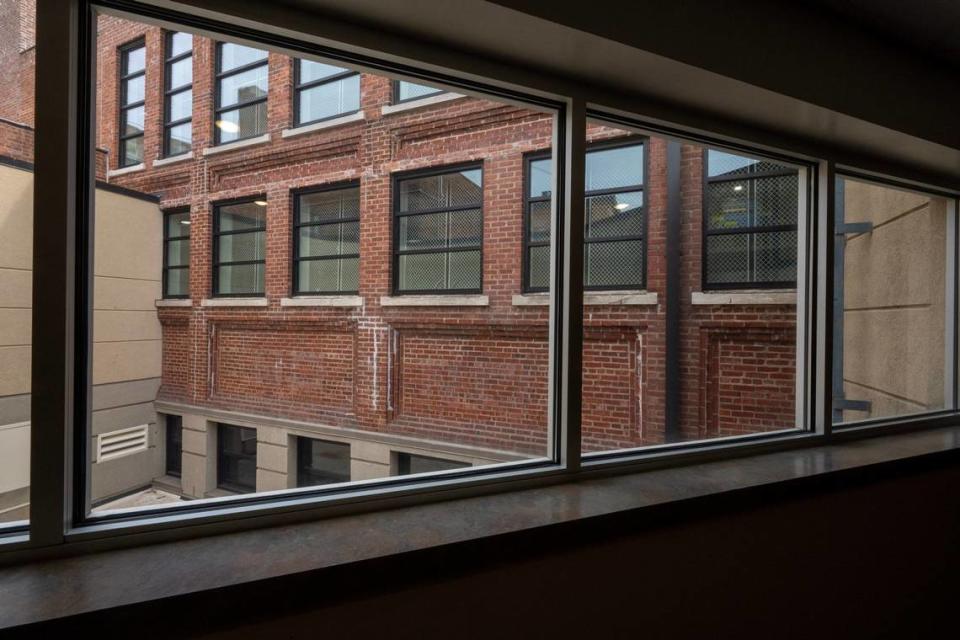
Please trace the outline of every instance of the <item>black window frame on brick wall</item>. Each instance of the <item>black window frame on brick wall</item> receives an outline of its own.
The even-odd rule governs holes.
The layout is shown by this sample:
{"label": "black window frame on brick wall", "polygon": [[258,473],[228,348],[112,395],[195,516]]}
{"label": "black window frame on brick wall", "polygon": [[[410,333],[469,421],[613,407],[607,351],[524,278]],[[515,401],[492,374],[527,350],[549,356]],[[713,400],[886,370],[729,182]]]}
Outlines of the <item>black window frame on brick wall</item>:
{"label": "black window frame on brick wall", "polygon": [[[709,158],[711,150],[735,156],[754,159],[764,162],[780,163],[757,156],[749,156],[718,147],[704,147],[701,157],[702,165],[701,247],[701,286],[704,291],[767,289],[795,289],[797,285],[796,270],[793,280],[775,281],[748,280],[733,282],[711,283],[708,276],[708,250],[709,238],[724,235],[742,235],[753,236],[759,233],[798,232],[798,222],[800,213],[798,201],[794,225],[754,225],[721,230],[709,228],[708,211],[711,196],[710,185],[736,181],[741,181],[753,186],[757,180],[770,178],[796,176],[799,184],[799,169],[784,165],[784,171],[767,171],[754,174],[747,173],[733,176],[709,177]],[[755,274],[756,248],[752,243],[748,245],[748,271]],[[752,206],[753,199],[749,198],[747,206]]]}
{"label": "black window frame on brick wall", "polygon": [[[269,92],[269,52],[265,49],[257,49],[267,54],[263,59],[233,68],[227,71],[222,71],[222,49],[224,45],[229,44],[246,47],[252,49],[258,48],[239,44],[219,41],[215,43],[214,88],[214,100],[213,121],[214,145],[230,144],[258,137],[265,134],[269,127],[269,114],[264,116],[265,123],[263,132],[239,137],[224,143],[221,139],[221,129],[216,124],[224,113],[238,111],[242,108],[268,102]],[[263,96],[253,99],[232,104],[226,106],[222,105],[222,82],[228,78],[261,67],[267,67],[267,91]]]}
{"label": "black window frame on brick wall", "polygon": [[[175,34],[186,32],[164,31],[164,88],[163,111],[162,140],[162,154],[164,158],[175,157],[189,153],[189,150],[174,154],[170,153],[171,132],[173,128],[185,124],[191,123],[191,146],[192,144],[192,117],[193,113],[192,104],[193,76],[192,62],[193,54],[193,34],[186,33],[191,37],[191,48],[183,53],[172,55],[172,44]],[[174,97],[187,91],[191,91],[191,112],[189,117],[171,120],[171,111],[172,101]],[[171,88],[173,65],[189,58],[191,62],[191,81],[186,84]]]}
{"label": "black window frame on brick wall", "polygon": [[431,88],[430,86],[419,83],[406,80],[393,80],[391,83],[391,103],[394,105],[420,100],[442,94],[447,92],[447,90],[437,88],[429,93],[427,93],[408,98],[400,98],[400,89],[401,83],[404,83]]}
{"label": "black window frame on brick wall", "polygon": [[[414,295],[427,294],[450,295],[479,294],[483,292],[484,278],[484,264],[485,188],[486,184],[485,169],[483,160],[453,165],[436,166],[393,174],[391,178],[393,228],[392,239],[392,291],[394,295]],[[479,268],[479,284],[477,288],[445,289],[400,289],[400,259],[403,255],[478,251],[480,255]],[[479,242],[476,246],[451,248],[419,250],[400,250],[400,222],[403,217],[476,210],[480,209],[481,227]],[[461,206],[449,208],[440,208],[408,213],[400,213],[400,183],[407,180],[457,173],[479,169],[481,181],[480,187],[481,195],[480,202],[475,206]]]}
{"label": "black window frame on brick wall", "polygon": [[[145,38],[142,37],[118,47],[118,64],[119,68],[118,79],[118,108],[119,106],[117,160],[119,169],[143,164],[145,155],[144,142],[146,123],[146,97],[147,93],[146,78],[147,55]],[[144,111],[143,129],[138,134],[126,134],[128,112],[141,107]],[[128,83],[140,77],[144,77],[144,99],[131,103],[126,102]],[[140,157],[137,162],[126,162],[126,147],[127,141],[141,138],[141,148]],[[142,69],[134,72],[128,72],[129,57],[132,52],[143,48],[144,56],[144,65]]]}
{"label": "black window frame on brick wall", "polygon": [[169,285],[169,271],[174,270],[186,270],[188,274],[188,284],[190,268],[189,259],[187,265],[175,265],[171,266],[169,263],[169,247],[171,242],[182,242],[186,241],[191,250],[190,243],[191,236],[190,231],[190,225],[182,225],[187,227],[187,235],[171,236],[170,232],[169,217],[176,215],[180,215],[185,213],[190,214],[190,207],[180,207],[172,209],[163,212],[163,258],[162,281],[162,297],[165,299],[186,299],[190,297],[189,286],[188,291],[184,294],[171,295],[168,293]]}
{"label": "black window frame on brick wall", "polygon": [[[585,190],[585,201],[591,197],[641,192],[642,196],[641,214],[643,218],[641,235],[590,238],[585,228],[584,237],[584,291],[645,290],[647,281],[649,209],[646,193],[646,183],[648,179],[649,155],[649,138],[645,136],[631,136],[627,138],[619,137],[615,139],[595,142],[588,145],[586,151],[588,158],[591,153],[636,146],[642,146],[642,176],[643,182],[639,185],[632,185],[600,190]],[[637,282],[608,285],[589,285],[586,280],[588,265],[588,250],[591,244],[600,244],[609,242],[640,242],[642,247],[641,277]],[[530,285],[531,267],[530,253],[532,248],[546,246],[550,247],[550,237],[541,241],[531,241],[530,231],[531,211],[532,205],[539,202],[550,202],[553,196],[530,196],[530,190],[532,182],[531,169],[534,162],[551,158],[550,151],[538,151],[524,155],[523,161],[523,210],[522,241],[523,246],[522,265],[522,292],[527,293],[539,293],[548,291],[549,287],[535,287]],[[589,224],[589,218],[585,217],[585,224]]]}
{"label": "black window frame on brick wall", "polygon": [[[360,181],[347,181],[294,190],[291,195],[293,200],[292,237],[292,289],[294,295],[351,295],[359,292],[359,272],[361,255],[359,249],[359,230],[358,234],[358,252],[349,254],[337,254],[325,256],[301,256],[299,231],[303,228],[339,225],[341,229],[340,237],[342,243],[342,228],[344,224],[357,223],[359,229],[360,222],[359,205],[357,217],[341,218],[327,222],[315,222],[301,223],[300,218],[302,197],[314,194],[350,190],[357,190],[358,201],[360,197]],[[357,289],[311,290],[301,289],[299,267],[301,262],[311,261],[334,260],[341,261],[341,268],[343,259],[358,259]]]}
{"label": "black window frame on brick wall", "polygon": [[[213,224],[212,241],[212,296],[219,298],[242,297],[266,297],[266,252],[267,206],[263,206],[264,214],[264,224],[260,227],[234,231],[221,231],[220,215],[222,209],[233,205],[248,204],[255,204],[259,201],[267,202],[266,194],[260,194],[212,203]],[[258,292],[220,293],[219,268],[223,266],[240,266],[250,264],[263,264],[264,274],[263,290]],[[220,255],[219,239],[226,235],[234,235],[263,232],[264,236],[263,259],[221,262]]]}
{"label": "black window frame on brick wall", "polygon": [[[340,73],[307,82],[301,82],[301,66],[303,62],[312,62],[301,58],[293,58],[293,101],[294,127],[306,126],[358,113],[361,109],[358,95],[358,108],[350,111],[344,111],[325,117],[305,121],[301,119],[300,95],[305,91],[336,82],[340,82],[354,76],[361,76],[359,72],[347,69]],[[358,85],[358,94],[360,90]]]}

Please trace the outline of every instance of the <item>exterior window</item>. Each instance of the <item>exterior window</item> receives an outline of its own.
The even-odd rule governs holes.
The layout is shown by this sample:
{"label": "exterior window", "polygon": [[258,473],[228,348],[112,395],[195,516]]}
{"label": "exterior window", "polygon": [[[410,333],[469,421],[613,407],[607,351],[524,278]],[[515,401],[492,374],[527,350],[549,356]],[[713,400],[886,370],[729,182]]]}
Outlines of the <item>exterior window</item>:
{"label": "exterior window", "polygon": [[[597,145],[586,154],[585,243],[585,288],[593,290],[642,289],[645,285],[644,239],[646,224],[644,193],[645,166],[644,143],[631,142]],[[549,288],[552,169],[550,156],[538,155],[527,158],[525,181],[524,264],[524,289],[531,292],[545,291]]]}
{"label": "exterior window", "polygon": [[705,289],[756,288],[771,287],[794,287],[796,282],[797,254],[798,170],[785,165],[711,149],[706,151],[706,172],[704,206],[704,234],[703,285]]}
{"label": "exterior window", "polygon": [[467,463],[407,453],[397,453],[397,469],[398,475],[406,475],[457,469],[470,467],[471,465]]}
{"label": "exterior window", "polygon": [[318,62],[297,59],[295,63],[295,122],[297,127],[357,112],[360,108],[360,74],[350,70]]}
{"label": "exterior window", "polygon": [[119,162],[121,167],[136,165],[143,162],[144,152],[143,148],[145,113],[145,46],[143,40],[125,46],[120,49],[120,105]]}
{"label": "exterior window", "polygon": [[323,293],[354,293],[358,291],[360,203],[358,186],[343,187],[298,193],[295,197],[294,254],[294,291],[298,294]]}
{"label": "exterior window", "polygon": [[165,157],[175,156],[189,152],[192,145],[192,100],[193,64],[192,51],[193,35],[180,32],[166,32],[165,37],[165,70],[164,103],[163,151]]}
{"label": "exterior window", "polygon": [[351,457],[349,444],[325,441],[302,437],[297,437],[297,486],[301,487],[346,482],[350,482],[350,471]]}
{"label": "exterior window", "polygon": [[393,103],[396,104],[443,93],[445,90],[406,81],[394,81],[394,88]]}
{"label": "exterior window", "polygon": [[170,415],[166,415],[166,459],[165,470],[168,475],[177,477],[181,477],[182,465],[182,416]]}
{"label": "exterior window", "polygon": [[257,446],[257,437],[255,429],[223,424],[218,424],[217,429],[218,462],[217,475],[218,487],[237,492],[254,492],[256,488]]}
{"label": "exterior window", "polygon": [[190,210],[168,211],[164,217],[164,241],[163,298],[189,298],[190,250]]}
{"label": "exterior window", "polygon": [[265,252],[266,244],[266,201],[262,199],[237,202],[220,204],[215,207],[214,224],[213,290],[215,295],[223,296],[264,295]]}
{"label": "exterior window", "polygon": [[268,71],[268,55],[266,51],[230,43],[218,43],[216,51],[216,76],[215,139],[216,145],[258,136],[266,132],[267,121]]}
{"label": "exterior window", "polygon": [[479,293],[482,288],[483,191],[481,166],[468,168],[416,174],[395,181],[395,292],[400,293],[456,292]]}

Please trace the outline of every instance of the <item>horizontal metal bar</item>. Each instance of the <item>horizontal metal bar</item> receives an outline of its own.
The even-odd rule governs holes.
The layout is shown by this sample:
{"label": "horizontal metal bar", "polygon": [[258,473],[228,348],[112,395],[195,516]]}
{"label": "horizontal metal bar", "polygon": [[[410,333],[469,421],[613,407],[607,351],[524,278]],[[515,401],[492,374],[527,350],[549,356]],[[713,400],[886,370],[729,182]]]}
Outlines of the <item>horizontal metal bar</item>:
{"label": "horizontal metal bar", "polygon": [[467,247],[447,247],[436,249],[425,249],[413,250],[409,249],[405,250],[397,250],[394,255],[412,255],[437,254],[459,252],[479,251],[483,248],[479,243],[478,245]]}
{"label": "horizontal metal bar", "polygon": [[398,211],[394,215],[399,218],[426,215],[432,215],[440,213],[454,213],[468,211],[475,211],[482,212],[482,202],[475,205],[469,205],[454,207],[437,208],[428,210],[407,212]]}
{"label": "horizontal metal bar", "polygon": [[779,233],[799,230],[797,225],[776,225],[760,227],[755,226],[749,227],[740,227],[725,229],[707,229],[705,236],[736,235],[743,235],[767,233]]}

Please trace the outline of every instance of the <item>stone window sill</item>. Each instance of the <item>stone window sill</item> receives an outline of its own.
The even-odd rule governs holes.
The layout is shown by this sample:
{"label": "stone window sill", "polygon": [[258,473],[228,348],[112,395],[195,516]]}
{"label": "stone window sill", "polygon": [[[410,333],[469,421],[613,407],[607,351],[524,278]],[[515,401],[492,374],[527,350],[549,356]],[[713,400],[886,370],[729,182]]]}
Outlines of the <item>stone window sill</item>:
{"label": "stone window sill", "polygon": [[381,108],[381,115],[388,115],[410,111],[443,103],[465,97],[465,96],[456,93],[449,92],[440,94],[428,96],[421,99],[408,101],[393,105],[386,105]]}
{"label": "stone window sill", "polygon": [[203,156],[209,156],[229,152],[234,150],[247,148],[264,144],[269,142],[271,138],[271,134],[267,133],[260,136],[234,142],[227,143],[212,147],[208,147],[203,150]]}
{"label": "stone window sill", "polygon": [[[620,306],[652,306],[658,304],[658,296],[657,292],[637,291],[608,291],[604,292],[584,292],[584,304],[593,306],[597,305]],[[512,299],[513,306],[549,306],[549,293],[531,293],[514,295]]]}
{"label": "stone window sill", "polygon": [[282,298],[280,302],[281,307],[361,307],[363,303],[362,297],[354,295],[333,295],[329,296],[298,296],[290,298]]}
{"label": "stone window sill", "polygon": [[797,301],[797,292],[793,290],[742,290],[738,291],[725,291],[691,292],[691,304],[696,305],[795,305]]}
{"label": "stone window sill", "polygon": [[434,306],[451,306],[482,307],[489,306],[489,297],[485,295],[413,295],[381,296],[380,305],[384,307],[411,307]]}
{"label": "stone window sill", "polygon": [[175,156],[160,158],[153,161],[152,166],[154,168],[166,166],[182,162],[193,159],[194,156],[192,151]]}
{"label": "stone window sill", "polygon": [[184,299],[159,299],[155,300],[155,305],[157,308],[172,307],[192,307],[192,300],[188,298]]}
{"label": "stone window sill", "polygon": [[313,132],[326,130],[352,123],[359,122],[364,120],[364,114],[361,110],[355,113],[315,123],[301,126],[289,129],[284,129],[281,133],[281,137],[285,139],[302,135],[308,134]]}
{"label": "stone window sill", "polygon": [[138,164],[121,168],[109,170],[107,172],[107,178],[117,177],[145,170],[145,164],[141,162]]}
{"label": "stone window sill", "polygon": [[270,304],[267,299],[263,297],[240,298],[242,297],[232,298],[211,298],[202,300],[201,306],[206,307],[266,307]]}

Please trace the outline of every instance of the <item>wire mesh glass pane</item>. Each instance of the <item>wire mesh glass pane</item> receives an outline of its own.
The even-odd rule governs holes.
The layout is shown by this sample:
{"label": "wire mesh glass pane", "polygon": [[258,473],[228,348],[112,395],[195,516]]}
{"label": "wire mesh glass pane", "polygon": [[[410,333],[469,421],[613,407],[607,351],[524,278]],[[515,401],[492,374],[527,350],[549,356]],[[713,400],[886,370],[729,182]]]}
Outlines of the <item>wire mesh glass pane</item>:
{"label": "wire mesh glass pane", "polygon": [[596,196],[586,198],[586,237],[591,238],[634,237],[643,235],[643,192],[631,192],[627,193]]}
{"label": "wire mesh glass pane", "polygon": [[265,231],[233,234],[220,236],[218,240],[219,246],[218,261],[222,263],[265,259]]}
{"label": "wire mesh glass pane", "polygon": [[736,181],[709,183],[707,187],[707,196],[706,209],[704,213],[708,229],[722,229],[743,228],[752,226],[749,203],[749,188],[751,180]]}
{"label": "wire mesh glass pane", "polygon": [[189,239],[169,240],[167,246],[167,266],[189,266],[190,248],[190,243]]}
{"label": "wire mesh glass pane", "polygon": [[322,293],[327,292],[357,291],[357,271],[358,259],[354,258],[347,259],[306,260],[298,262],[298,285],[300,292]]}
{"label": "wire mesh glass pane", "polygon": [[550,246],[529,247],[529,287],[532,289],[548,289],[550,282]]}
{"label": "wire mesh glass pane", "polygon": [[533,160],[529,162],[529,173],[528,196],[532,198],[549,197],[552,195],[553,180],[552,173],[552,159],[548,158]]}
{"label": "wire mesh glass pane", "polygon": [[264,264],[226,265],[218,267],[218,294],[262,294],[264,290]]}
{"label": "wire mesh glass pane", "polygon": [[761,173],[787,171],[796,171],[793,167],[776,162],[743,156],[719,150],[708,150],[708,178],[731,177]]}
{"label": "wire mesh glass pane", "polygon": [[588,152],[586,158],[586,190],[590,191],[643,185],[643,144]]}
{"label": "wire mesh glass pane", "polygon": [[764,178],[753,180],[754,214],[756,226],[793,225],[797,224],[799,177],[797,173],[792,175]]}
{"label": "wire mesh glass pane", "polygon": [[638,240],[612,242],[588,243],[585,248],[585,262],[586,280],[585,285],[589,287],[611,287],[620,286],[632,288],[643,286],[643,242]]}
{"label": "wire mesh glass pane", "polygon": [[356,75],[300,91],[299,96],[299,123],[306,123],[331,118],[341,114],[351,113],[359,110],[360,92],[360,75]]}
{"label": "wire mesh glass pane", "polygon": [[167,232],[167,238],[173,238],[188,236],[190,233],[190,211],[171,213],[166,216]]}
{"label": "wire mesh glass pane", "polygon": [[415,254],[399,256],[399,289],[406,291],[434,291],[446,289],[446,253],[431,253],[429,254]]}
{"label": "wire mesh glass pane", "polygon": [[758,233],[754,235],[755,257],[755,279],[759,282],[791,282],[797,279],[797,232]]}
{"label": "wire mesh glass pane", "polygon": [[219,231],[223,232],[259,229],[265,228],[266,208],[253,202],[247,202],[231,205],[224,205],[218,208],[219,222]]}
{"label": "wire mesh glass pane", "polygon": [[225,72],[259,61],[265,61],[269,55],[266,51],[242,45],[230,43],[222,43],[220,46],[220,71]]}
{"label": "wire mesh glass pane", "polygon": [[192,124],[188,122],[183,124],[172,127],[167,130],[167,152],[169,156],[174,156],[189,152],[192,147]]}
{"label": "wire mesh glass pane", "polygon": [[229,76],[220,80],[220,107],[227,107],[266,96],[268,91],[268,67],[264,65],[256,68],[241,72],[235,75]]}
{"label": "wire mesh glass pane", "polygon": [[430,249],[441,249],[447,247],[447,213],[442,213],[401,217],[399,221],[399,247],[400,251]]}
{"label": "wire mesh glass pane", "polygon": [[216,123],[219,133],[219,142],[224,143],[260,135],[266,132],[267,112],[267,102],[263,102],[246,106],[239,109],[221,113]]}
{"label": "wire mesh glass pane", "polygon": [[332,224],[299,228],[299,255],[303,257],[326,256],[345,254],[355,254],[359,252],[359,222],[354,222],[339,224]]}
{"label": "wire mesh glass pane", "polygon": [[447,174],[405,179],[399,183],[400,205],[400,212],[403,213],[472,206],[480,207],[482,203],[482,171],[478,169],[471,169]]}
{"label": "wire mesh glass pane", "polygon": [[351,218],[358,218],[360,214],[359,193],[359,188],[347,188],[299,195],[299,223],[308,223],[323,222]]}
{"label": "wire mesh glass pane", "polygon": [[456,290],[461,289],[479,289],[481,285],[481,251],[467,251],[465,252],[453,252],[449,254],[449,279],[447,288]]}
{"label": "wire mesh glass pane", "polygon": [[449,212],[448,217],[448,246],[462,248],[480,245],[482,240],[482,214],[480,210]]}
{"label": "wire mesh glass pane", "polygon": [[344,258],[339,260],[340,266],[340,291],[358,291],[359,287],[359,258]]}
{"label": "wire mesh glass pane", "polygon": [[529,242],[544,242],[549,241],[550,237],[551,223],[551,205],[550,201],[530,202],[528,238]]}
{"label": "wire mesh glass pane", "polygon": [[442,90],[437,88],[405,81],[398,81],[398,97],[400,101],[410,100],[416,98],[423,97],[442,92]]}
{"label": "wire mesh glass pane", "polygon": [[166,290],[164,295],[171,296],[184,296],[189,294],[189,268],[181,269],[169,269],[167,272]]}
{"label": "wire mesh glass pane", "polygon": [[750,234],[735,234],[731,235],[710,236],[706,237],[706,278],[708,283],[717,284],[744,283],[750,281],[750,257],[749,253],[750,245]]}

